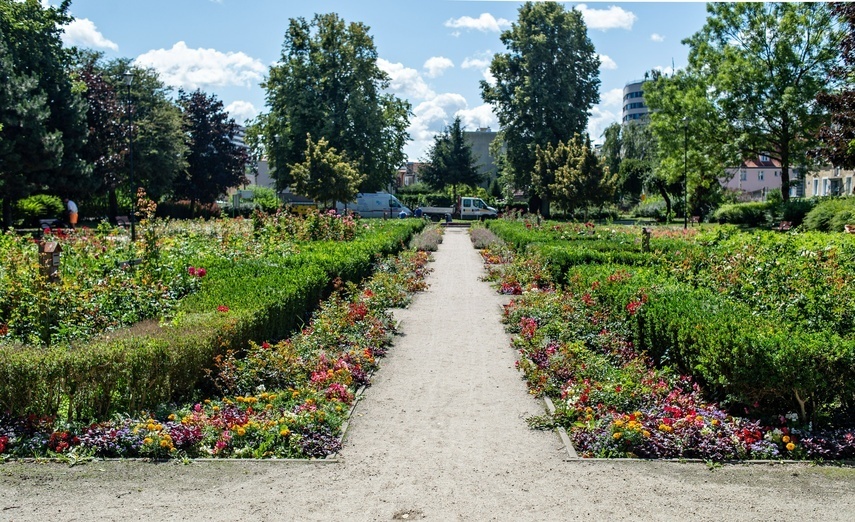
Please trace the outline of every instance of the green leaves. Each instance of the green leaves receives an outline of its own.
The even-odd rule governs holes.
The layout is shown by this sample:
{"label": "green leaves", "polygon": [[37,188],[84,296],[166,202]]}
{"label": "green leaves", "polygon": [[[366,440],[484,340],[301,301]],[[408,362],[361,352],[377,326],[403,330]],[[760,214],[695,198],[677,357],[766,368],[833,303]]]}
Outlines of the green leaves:
{"label": "green leaves", "polygon": [[329,145],[328,141],[322,137],[316,143],[309,134],[306,139],[305,161],[290,166],[294,189],[296,193],[307,196],[319,202],[348,202],[354,199],[362,182],[366,179],[365,175],[360,173],[344,154],[339,154],[337,150]]}

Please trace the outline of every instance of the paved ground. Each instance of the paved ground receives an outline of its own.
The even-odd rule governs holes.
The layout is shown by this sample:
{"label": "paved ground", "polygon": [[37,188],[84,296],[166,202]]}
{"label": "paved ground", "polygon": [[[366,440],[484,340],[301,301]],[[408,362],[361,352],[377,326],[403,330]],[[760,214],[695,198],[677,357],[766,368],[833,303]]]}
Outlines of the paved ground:
{"label": "paved ground", "polygon": [[0,520],[439,520],[825,520],[855,521],[855,470],[804,465],[730,465],[712,469],[702,464],[622,461],[568,461],[559,439],[555,434],[528,430],[524,418],[542,412],[542,405],[527,394],[499,320],[500,298],[481,280],[481,263],[464,230],[448,230],[433,265],[429,291],[419,295],[408,309],[396,312],[404,333],[397,341],[356,410],[338,463],[223,462],[150,464],[131,462],[97,462],[70,468],[59,464],[0,464]]}

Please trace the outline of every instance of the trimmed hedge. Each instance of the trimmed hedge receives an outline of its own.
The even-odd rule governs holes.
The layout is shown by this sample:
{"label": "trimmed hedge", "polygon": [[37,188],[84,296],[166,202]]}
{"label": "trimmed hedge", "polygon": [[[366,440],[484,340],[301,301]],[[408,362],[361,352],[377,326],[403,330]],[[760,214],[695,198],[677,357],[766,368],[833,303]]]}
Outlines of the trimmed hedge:
{"label": "trimmed hedge", "polygon": [[356,282],[368,275],[375,259],[401,250],[414,233],[425,226],[422,220],[391,220],[347,243],[326,242],[301,244],[301,253],[279,259],[277,263],[255,260],[211,259],[204,261],[208,274],[200,291],[182,301],[175,318],[168,324],[146,328],[142,325],[107,335],[80,346],[43,348],[0,346],[0,410],[17,416],[30,414],[54,416],[63,413],[71,420],[104,419],[116,410],[131,413],[153,408],[165,402],[191,399],[204,384],[206,368],[210,367],[215,357],[229,350],[241,352],[250,341],[283,339],[307,320],[309,315],[337,278]]}

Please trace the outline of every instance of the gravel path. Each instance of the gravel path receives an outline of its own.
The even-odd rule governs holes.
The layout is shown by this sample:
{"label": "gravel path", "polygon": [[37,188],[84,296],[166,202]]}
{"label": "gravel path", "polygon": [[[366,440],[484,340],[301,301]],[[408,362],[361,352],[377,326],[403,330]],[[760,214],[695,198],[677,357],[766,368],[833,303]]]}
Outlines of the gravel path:
{"label": "gravel path", "polygon": [[149,464],[134,462],[98,462],[75,466],[11,463],[0,465],[0,520],[416,520],[755,520],[855,520],[855,469],[801,465],[729,465],[711,469],[702,464],[628,461],[569,461],[557,435],[527,429],[525,417],[543,412],[541,404],[527,394],[499,320],[500,298],[481,280],[481,263],[464,230],[449,230],[435,258],[428,291],[417,296],[409,309],[395,311],[403,331],[355,410],[338,463],[216,462]]}

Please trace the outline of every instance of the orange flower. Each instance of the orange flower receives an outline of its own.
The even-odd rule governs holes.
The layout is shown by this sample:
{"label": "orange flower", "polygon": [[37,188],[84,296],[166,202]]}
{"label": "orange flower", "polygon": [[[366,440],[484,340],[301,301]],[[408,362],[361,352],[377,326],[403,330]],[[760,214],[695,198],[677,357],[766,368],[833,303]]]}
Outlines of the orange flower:
{"label": "orange flower", "polygon": [[793,451],[796,447],[797,446],[793,443],[791,442],[786,445],[786,449],[789,451]]}

